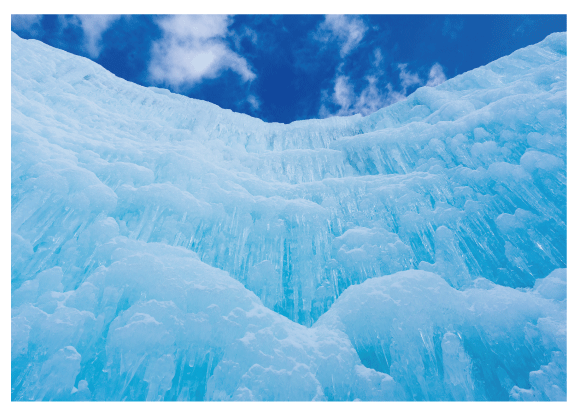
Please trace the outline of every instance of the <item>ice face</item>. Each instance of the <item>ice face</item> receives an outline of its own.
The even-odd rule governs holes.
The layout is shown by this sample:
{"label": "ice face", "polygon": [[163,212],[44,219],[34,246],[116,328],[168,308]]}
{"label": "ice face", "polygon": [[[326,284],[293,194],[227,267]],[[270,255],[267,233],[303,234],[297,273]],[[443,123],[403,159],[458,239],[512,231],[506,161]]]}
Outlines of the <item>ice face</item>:
{"label": "ice face", "polygon": [[358,116],[294,122],[288,125],[265,122],[157,88],[145,88],[117,78],[93,62],[12,34],[12,245],[12,400],[566,400],[566,163],[566,34],[559,34],[432,88],[422,87],[405,100],[365,117]]}

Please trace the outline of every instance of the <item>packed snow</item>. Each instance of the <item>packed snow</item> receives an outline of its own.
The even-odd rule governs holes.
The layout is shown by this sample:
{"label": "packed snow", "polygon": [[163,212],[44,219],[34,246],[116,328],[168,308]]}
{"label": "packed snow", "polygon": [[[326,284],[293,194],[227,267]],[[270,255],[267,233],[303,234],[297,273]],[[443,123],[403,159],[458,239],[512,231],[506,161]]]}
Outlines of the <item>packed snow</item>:
{"label": "packed snow", "polygon": [[157,88],[147,88],[122,80],[91,61],[12,34],[11,193],[11,397],[20,400],[566,400],[567,356],[567,145],[566,33],[551,34],[543,41],[433,87],[422,87],[404,100],[365,117],[358,116],[300,121],[289,124],[269,123]]}

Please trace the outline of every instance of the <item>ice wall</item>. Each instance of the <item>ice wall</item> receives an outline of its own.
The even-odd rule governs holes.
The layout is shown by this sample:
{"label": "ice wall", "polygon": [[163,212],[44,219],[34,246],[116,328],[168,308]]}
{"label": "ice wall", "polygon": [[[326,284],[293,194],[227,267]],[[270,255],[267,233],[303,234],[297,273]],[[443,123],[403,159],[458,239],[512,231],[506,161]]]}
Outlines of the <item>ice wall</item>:
{"label": "ice wall", "polygon": [[563,399],[566,391],[566,273],[566,242],[566,34],[553,34],[541,42],[432,88],[423,87],[401,102],[363,118],[359,116],[271,124],[208,103],[122,81],[93,62],[12,34],[12,398],[17,400],[228,399],[277,400],[441,400]]}

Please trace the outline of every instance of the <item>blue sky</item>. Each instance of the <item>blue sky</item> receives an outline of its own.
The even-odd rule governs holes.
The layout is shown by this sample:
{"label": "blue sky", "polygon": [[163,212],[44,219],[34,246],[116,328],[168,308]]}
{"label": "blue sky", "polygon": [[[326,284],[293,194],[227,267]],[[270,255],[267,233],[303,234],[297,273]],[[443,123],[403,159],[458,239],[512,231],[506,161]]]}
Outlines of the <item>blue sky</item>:
{"label": "blue sky", "polygon": [[566,31],[566,15],[241,15],[163,15],[12,15],[12,31],[24,38],[34,38],[53,46],[91,59],[121,78],[146,86],[156,86],[269,121],[288,123],[294,120],[356,114],[368,114],[402,99],[419,87],[425,85],[437,85],[445,80],[509,54],[515,50],[540,41],[552,32]]}

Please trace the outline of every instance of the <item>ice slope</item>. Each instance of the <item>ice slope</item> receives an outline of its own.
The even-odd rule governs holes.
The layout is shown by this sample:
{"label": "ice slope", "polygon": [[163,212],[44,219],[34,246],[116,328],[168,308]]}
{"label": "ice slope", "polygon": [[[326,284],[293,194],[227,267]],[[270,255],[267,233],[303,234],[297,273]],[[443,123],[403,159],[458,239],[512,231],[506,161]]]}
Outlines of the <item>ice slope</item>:
{"label": "ice slope", "polygon": [[12,400],[566,400],[566,35],[559,34],[432,88],[422,87],[405,100],[368,116],[299,121],[287,125],[268,123],[160,89],[146,88],[121,80],[93,62],[12,34]]}

